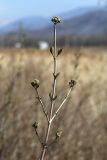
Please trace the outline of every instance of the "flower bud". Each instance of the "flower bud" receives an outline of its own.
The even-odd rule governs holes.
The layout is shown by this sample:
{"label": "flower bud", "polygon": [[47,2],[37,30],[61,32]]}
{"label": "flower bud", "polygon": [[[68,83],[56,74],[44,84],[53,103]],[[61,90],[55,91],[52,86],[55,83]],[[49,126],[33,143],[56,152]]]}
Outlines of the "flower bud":
{"label": "flower bud", "polygon": [[71,80],[69,83],[70,88],[72,88],[76,85],[76,81],[75,80]]}
{"label": "flower bud", "polygon": [[60,21],[62,20],[58,17],[54,17],[50,20],[55,24],[62,22]]}
{"label": "flower bud", "polygon": [[62,52],[62,50],[64,49],[60,48],[59,47],[57,56],[59,56]]}
{"label": "flower bud", "polygon": [[39,87],[40,83],[38,79],[34,79],[31,83],[32,86],[36,89]]}
{"label": "flower bud", "polygon": [[54,48],[52,47],[50,47],[50,51],[53,56],[54,50]]}

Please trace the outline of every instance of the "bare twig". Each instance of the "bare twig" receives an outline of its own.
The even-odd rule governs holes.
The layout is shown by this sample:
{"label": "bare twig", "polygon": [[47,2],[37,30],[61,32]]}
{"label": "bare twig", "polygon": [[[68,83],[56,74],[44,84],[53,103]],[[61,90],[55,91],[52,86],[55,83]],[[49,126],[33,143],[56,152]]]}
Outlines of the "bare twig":
{"label": "bare twig", "polygon": [[35,132],[37,137],[39,141],[43,148],[43,143],[40,137],[36,128],[35,127]]}
{"label": "bare twig", "polygon": [[52,122],[57,115],[60,110],[63,106],[69,97],[72,90],[72,88],[70,88],[67,95],[66,96],[63,101],[58,108],[52,118],[51,121]]}
{"label": "bare twig", "polygon": [[38,89],[36,89],[37,97],[37,98],[39,101],[42,107],[44,114],[45,115],[48,122],[49,124],[49,119],[48,112],[47,112],[44,104],[39,94]]}

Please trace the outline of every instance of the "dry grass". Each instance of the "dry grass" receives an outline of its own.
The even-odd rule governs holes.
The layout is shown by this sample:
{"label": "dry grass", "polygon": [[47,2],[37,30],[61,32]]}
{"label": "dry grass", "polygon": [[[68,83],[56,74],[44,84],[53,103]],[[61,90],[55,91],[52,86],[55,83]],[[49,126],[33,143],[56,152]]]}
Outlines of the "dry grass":
{"label": "dry grass", "polygon": [[[107,50],[105,49],[92,48],[90,49],[84,48],[86,49],[81,49],[81,57],[80,57],[78,69],[74,71],[74,66],[76,62],[75,49],[65,49],[63,54],[59,59],[59,63],[58,68],[61,73],[58,82],[58,87],[57,91],[59,96],[57,103],[61,101],[63,96],[66,94],[67,90],[68,83],[71,78],[76,78],[78,83],[75,89],[72,93],[72,95],[65,107],[62,111],[57,119],[59,124],[55,122],[53,128],[55,132],[60,127],[63,131],[62,139],[58,143],[54,145],[50,148],[49,153],[46,158],[48,160],[52,159],[53,160],[107,160],[107,151],[106,153],[107,145],[107,64]],[[34,131],[31,126],[34,121],[39,119],[41,130],[40,128],[41,138],[44,131],[45,119],[41,113],[41,109],[35,98],[35,92],[32,88],[30,84],[31,80],[35,78],[40,79],[41,85],[40,92],[44,99],[44,101],[49,108],[48,100],[49,98],[48,94],[50,90],[52,68],[51,57],[47,51],[41,51],[30,49],[24,50],[7,49],[9,50],[1,50],[0,53],[0,160],[32,160],[36,159],[39,155],[40,147],[35,135]],[[54,137],[54,131],[51,136]]]}

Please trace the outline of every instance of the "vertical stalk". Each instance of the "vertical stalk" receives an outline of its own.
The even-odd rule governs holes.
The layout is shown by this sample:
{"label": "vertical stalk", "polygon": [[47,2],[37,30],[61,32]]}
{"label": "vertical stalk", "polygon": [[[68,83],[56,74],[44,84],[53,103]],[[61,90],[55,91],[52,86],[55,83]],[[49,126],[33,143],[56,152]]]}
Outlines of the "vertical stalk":
{"label": "vertical stalk", "polygon": [[53,111],[54,103],[54,101],[52,100],[55,96],[56,92],[56,78],[55,77],[57,69],[56,55],[56,24],[54,24],[54,57],[53,55],[54,61],[54,71],[53,75],[54,79],[53,82],[53,86],[52,97],[51,102],[50,115],[50,119],[51,121]]}
{"label": "vertical stalk", "polygon": [[47,128],[45,139],[45,140],[42,151],[41,155],[40,160],[44,160],[45,154],[48,147],[48,143],[47,145],[48,142],[50,130],[52,122],[51,120],[53,115],[54,101],[53,100],[55,96],[56,92],[56,80],[55,76],[57,71],[57,67],[56,56],[56,25],[54,22],[54,52],[53,56],[54,62],[54,66],[53,79],[54,77],[53,81],[52,94],[51,105],[49,115],[49,122]]}

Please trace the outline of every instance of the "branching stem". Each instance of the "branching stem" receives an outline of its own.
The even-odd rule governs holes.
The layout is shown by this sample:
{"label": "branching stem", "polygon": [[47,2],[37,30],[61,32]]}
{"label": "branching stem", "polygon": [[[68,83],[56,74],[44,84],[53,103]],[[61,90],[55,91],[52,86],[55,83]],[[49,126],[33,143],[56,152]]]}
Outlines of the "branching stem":
{"label": "branching stem", "polygon": [[49,124],[49,119],[48,112],[47,112],[44,104],[39,94],[38,89],[36,89],[37,97],[37,98],[39,101],[42,107],[44,114],[45,115],[48,122]]}
{"label": "branching stem", "polygon": [[61,136],[61,132],[57,131],[56,133],[56,137],[53,142],[49,143],[49,137],[52,123],[55,118],[67,100],[68,99],[73,88],[76,83],[74,80],[71,80],[69,83],[69,85],[70,89],[69,89],[67,94],[62,102],[59,106],[55,113],[53,112],[55,111],[53,111],[55,107],[54,108],[54,103],[57,98],[56,91],[57,79],[60,74],[61,73],[57,73],[57,57],[62,53],[62,49],[60,47],[57,51],[56,46],[56,26],[61,20],[57,17],[53,17],[51,21],[54,23],[54,47],[51,47],[50,50],[51,55],[52,53],[53,61],[53,79],[52,90],[50,94],[49,93],[50,101],[50,108],[48,112],[47,111],[47,110],[43,102],[41,97],[40,97],[38,89],[40,85],[40,83],[38,79],[34,79],[31,83],[31,85],[35,88],[37,96],[37,98],[42,107],[43,112],[47,120],[47,127],[46,132],[44,137],[44,141],[42,141],[39,135],[37,130],[38,126],[38,122],[35,122],[33,125],[33,126],[35,129],[36,134],[40,143],[41,143],[42,147],[41,155],[40,156],[39,160],[44,160],[45,155],[46,153],[46,149],[47,151],[48,147],[55,143],[60,137]]}
{"label": "branching stem", "polygon": [[51,119],[51,123],[53,121],[59,112],[60,110],[63,106],[69,97],[71,92],[72,88],[70,88],[67,95],[66,96],[63,101],[60,105]]}

